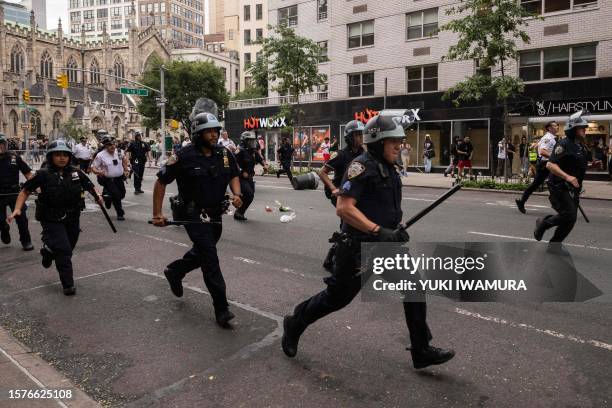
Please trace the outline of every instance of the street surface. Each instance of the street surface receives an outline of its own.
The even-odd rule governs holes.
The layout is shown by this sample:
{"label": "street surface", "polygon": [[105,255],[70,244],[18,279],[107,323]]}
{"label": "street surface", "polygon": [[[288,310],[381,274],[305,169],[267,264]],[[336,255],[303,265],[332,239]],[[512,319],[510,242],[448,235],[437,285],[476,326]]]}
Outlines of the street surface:
{"label": "street surface", "polygon": [[[135,196],[130,183],[125,203],[127,221],[115,222],[120,233],[112,234],[101,213],[90,201],[81,219],[82,233],[74,255],[77,296],[63,297],[55,268],[44,270],[40,264],[40,225],[33,220],[33,209],[28,210],[36,252],[24,254],[12,226],[13,245],[0,247],[0,325],[101,405],[140,407],[607,407],[612,406],[612,206],[609,201],[583,200],[583,207],[592,220],[588,225],[580,218],[567,241],[577,269],[605,294],[587,303],[507,304],[479,303],[455,303],[440,297],[429,297],[428,319],[436,346],[455,349],[456,357],[447,364],[415,372],[410,361],[408,334],[400,304],[363,303],[359,296],[346,308],[312,325],[302,337],[297,358],[287,359],[280,349],[281,320],[299,302],[323,289],[327,272],[320,266],[329,246],[327,240],[340,221],[321,191],[293,191],[286,177],[256,177],[256,196],[244,224],[224,216],[224,233],[218,246],[221,265],[236,318],[233,330],[223,330],[215,324],[212,306],[198,269],[185,277],[185,297],[174,298],[162,273],[166,264],[181,256],[191,245],[182,227],[154,228],[150,224],[154,170],[146,170],[144,195]],[[413,242],[530,241],[536,218],[552,212],[546,197],[535,196],[527,203],[528,215],[521,215],[513,205],[514,195],[463,190],[409,230]],[[444,190],[405,187],[403,204],[405,219],[430,203]],[[0,353],[0,389],[17,386],[8,375],[12,363]],[[275,199],[294,210],[298,217],[290,223],[280,223]],[[0,406],[59,406],[54,401],[32,403],[0,401]],[[168,196],[176,192],[176,184],[168,187]],[[271,214],[265,211],[266,204],[276,209]],[[171,214],[166,200],[165,215]]]}

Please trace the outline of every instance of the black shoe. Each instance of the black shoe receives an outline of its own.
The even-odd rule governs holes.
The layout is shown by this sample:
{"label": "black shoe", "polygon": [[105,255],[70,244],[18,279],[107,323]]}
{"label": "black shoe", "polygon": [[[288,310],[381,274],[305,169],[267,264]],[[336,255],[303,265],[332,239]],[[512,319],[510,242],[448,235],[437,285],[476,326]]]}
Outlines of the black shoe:
{"label": "black shoe", "polygon": [[418,350],[411,350],[413,365],[415,369],[419,369],[427,367],[433,365],[437,365],[442,364],[450,360],[454,357],[455,353],[452,349],[447,350],[435,347],[427,346],[426,348]]}
{"label": "black shoe", "polygon": [[561,256],[570,256],[570,254],[568,250],[564,247],[563,246],[561,242],[550,242],[547,248],[547,253],[548,253]]}
{"label": "black shoe", "polygon": [[277,171],[276,174],[277,178],[280,178],[280,171]]}
{"label": "black shoe", "polygon": [[64,288],[63,291],[64,295],[67,296],[72,296],[76,294],[76,289],[74,286],[70,286],[72,287]]}
{"label": "black shoe", "polygon": [[1,230],[0,233],[0,238],[3,243],[9,245],[11,242],[10,230],[8,226],[7,228]]}
{"label": "black shoe", "polygon": [[42,256],[42,266],[45,268],[49,268],[52,264],[54,257],[53,258],[53,253],[48,250],[48,249],[44,247],[40,249],[40,253]]}
{"label": "black shoe", "polygon": [[543,237],[545,230],[543,223],[544,219],[539,217],[536,221],[536,227],[534,231],[534,237],[537,241],[541,241]]}
{"label": "black shoe", "polygon": [[235,318],[235,316],[230,310],[226,309],[226,310],[218,312],[216,310],[215,313],[216,321],[218,325],[224,328],[230,328],[229,322],[233,319]]}
{"label": "black shoe", "polygon": [[110,209],[112,205],[112,199],[109,197],[105,195],[103,197],[104,204],[106,209]]}
{"label": "black shoe", "polygon": [[30,251],[34,250],[34,248],[31,242],[27,241],[29,242],[22,243],[22,247],[24,251]]}
{"label": "black shoe", "polygon": [[137,190],[135,190],[134,193],[136,195],[141,194],[141,192]]}
{"label": "black shoe", "polygon": [[164,274],[170,285],[171,290],[173,294],[177,297],[182,297],[183,295],[183,288],[181,279],[175,278],[167,268],[164,272]]}
{"label": "black shoe", "polygon": [[144,194],[144,191],[140,189],[136,191],[139,193],[137,194]]}
{"label": "black shoe", "polygon": [[120,221],[124,221],[125,219],[124,215],[117,215],[117,220]]}
{"label": "black shoe", "polygon": [[283,320],[283,327],[284,331],[281,343],[283,351],[288,357],[295,357],[298,351],[298,347],[299,339],[304,330],[298,328],[295,322],[295,318],[291,315],[286,315]]}
{"label": "black shoe", "polygon": [[242,212],[236,211],[233,216],[234,218],[235,219],[241,221],[247,221],[247,219]]}
{"label": "black shoe", "polygon": [[444,177],[447,177],[448,175],[445,171],[444,173]]}
{"label": "black shoe", "polygon": [[524,214],[526,214],[525,203],[520,199],[516,199],[515,202],[519,211]]}

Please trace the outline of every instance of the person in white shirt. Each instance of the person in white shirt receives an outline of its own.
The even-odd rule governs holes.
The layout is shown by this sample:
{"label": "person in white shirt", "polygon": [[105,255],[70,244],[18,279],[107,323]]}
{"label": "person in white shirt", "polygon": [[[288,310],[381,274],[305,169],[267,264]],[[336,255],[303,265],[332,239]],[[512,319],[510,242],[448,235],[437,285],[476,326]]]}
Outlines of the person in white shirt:
{"label": "person in white shirt", "polygon": [[92,154],[90,147],[87,145],[85,136],[80,138],[80,143],[75,145],[72,150],[73,150],[73,155],[79,165],[81,170],[87,173],[89,169],[89,166],[91,162]]}
{"label": "person in white shirt", "polygon": [[236,146],[234,142],[230,139],[226,130],[222,130],[221,134],[221,138],[219,139],[218,144],[228,149],[234,154],[236,150]]}
{"label": "person in white shirt", "polygon": [[98,182],[103,188],[103,198],[107,209],[110,209],[112,203],[117,213],[117,220],[124,221],[124,212],[121,201],[126,195],[125,181],[129,173],[129,164],[126,156],[117,151],[115,141],[110,138],[105,138],[102,142],[104,149],[97,154],[92,165],[92,170],[98,177]]}
{"label": "person in white shirt", "polygon": [[189,137],[185,137],[184,141],[182,142],[182,146],[183,148],[189,145],[190,143],[191,145],[191,141]]}
{"label": "person in white shirt", "polygon": [[538,153],[538,159],[536,165],[536,174],[532,182],[524,192],[520,199],[515,200],[517,206],[520,212],[524,214],[526,213],[525,204],[533,192],[543,184],[548,177],[549,171],[546,167],[548,161],[557,142],[557,134],[559,127],[558,122],[552,121],[545,125],[546,134],[542,137],[538,143],[537,149]]}

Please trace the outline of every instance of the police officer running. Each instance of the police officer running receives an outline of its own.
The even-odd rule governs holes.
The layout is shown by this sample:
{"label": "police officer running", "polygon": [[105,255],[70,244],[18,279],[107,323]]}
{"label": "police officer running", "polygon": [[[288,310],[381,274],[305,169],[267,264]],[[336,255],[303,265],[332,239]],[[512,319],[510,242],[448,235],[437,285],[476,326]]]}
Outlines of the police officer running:
{"label": "police officer running", "polygon": [[110,210],[111,204],[114,206],[117,214],[117,220],[121,221],[125,220],[125,213],[122,206],[122,201],[125,197],[126,192],[125,185],[125,181],[129,173],[128,161],[125,156],[122,157],[117,151],[116,144],[111,138],[107,137],[101,141],[104,149],[97,154],[92,164],[92,170],[98,177],[98,182],[103,188],[103,195],[105,207]]}
{"label": "police officer running", "polygon": [[73,277],[72,254],[78,240],[80,231],[80,213],[83,206],[83,197],[84,191],[88,191],[98,198],[99,196],[92,182],[78,167],[71,165],[72,151],[62,139],[50,142],[46,157],[47,165],[39,170],[34,176],[25,183],[17,199],[15,209],[9,218],[9,222],[21,216],[26,200],[39,187],[41,191],[36,202],[36,218],[42,226],[42,240],[44,245],[40,252],[42,256],[42,264],[44,268],[49,268],[54,260],[60,278],[64,295],[69,296],[76,294]]}
{"label": "police officer running", "polygon": [[129,159],[134,177],[133,184],[134,182],[134,194],[142,194],[144,193],[141,188],[144,175],[145,166],[147,159],[147,154],[150,150],[150,146],[146,143],[142,141],[142,133],[137,130],[134,135],[135,140],[130,143],[126,151],[129,153]]}
{"label": "police officer running", "polygon": [[[361,242],[407,242],[409,237],[406,231],[398,227],[402,219],[401,196],[402,182],[394,165],[400,152],[400,146],[405,136],[403,128],[395,123],[393,117],[380,114],[369,120],[364,131],[364,140],[368,151],[355,159],[349,166],[343,179],[337,202],[337,214],[342,218],[342,230],[345,236],[338,244],[334,274],[326,280],[327,288],[318,294],[296,306],[292,315],[285,316],[283,323],[282,349],[287,356],[293,357],[297,354],[299,338],[306,328],[321,318],[348,305],[361,289],[362,279],[360,268]],[[431,336],[426,321],[426,303],[404,303],[405,318],[410,334],[412,359],[415,368],[422,368],[435,364],[441,364],[451,359],[454,355],[454,351],[440,349],[429,346]]]}
{"label": "police officer running", "polygon": [[246,131],[242,133],[239,146],[235,155],[238,166],[241,170],[240,177],[240,185],[242,196],[243,205],[234,212],[234,219],[242,221],[246,221],[245,213],[252,202],[254,198],[255,188],[255,183],[254,179],[255,172],[254,168],[257,163],[261,164],[267,170],[267,165],[258,150],[258,142],[255,133],[251,131]]}
{"label": "police officer running", "polygon": [[281,146],[277,150],[282,169],[277,169],[277,178],[280,178],[280,174],[285,173],[287,174],[290,181],[294,178],[291,171],[291,164],[294,151],[294,148],[290,145],[288,137],[283,137]]}
{"label": "police officer running", "polygon": [[[338,152],[336,156],[327,161],[323,167],[319,172],[319,176],[324,185],[324,191],[327,198],[331,200],[332,204],[335,208],[340,185],[345,172],[349,164],[357,157],[363,153],[363,133],[364,127],[363,123],[357,120],[353,120],[346,124],[344,131],[344,137],[346,146]],[[333,243],[323,263],[323,267],[330,272],[332,272],[333,266],[333,260],[337,244]],[[329,178],[330,171],[334,171],[334,176],[333,181]]]}
{"label": "police officer running", "polygon": [[87,144],[87,141],[85,137],[80,137],[80,143],[75,145],[73,148],[73,153],[75,161],[79,165],[81,170],[85,172],[88,172],[91,163],[92,153],[90,148]]}
{"label": "police officer running", "polygon": [[537,145],[538,159],[536,163],[536,173],[532,182],[523,193],[521,198],[515,200],[517,207],[521,213],[526,214],[525,204],[533,192],[545,182],[549,175],[547,164],[557,141],[557,133],[559,125],[554,120],[545,124],[546,134],[541,138]]}
{"label": "police officer running", "polygon": [[192,143],[171,156],[158,173],[153,195],[153,224],[162,228],[168,221],[161,211],[167,185],[177,180],[179,195],[171,200],[174,220],[186,222],[184,226],[193,246],[182,258],[169,264],[164,272],[174,296],[181,297],[183,293],[182,280],[187,273],[199,267],[201,268],[206,286],[213,300],[216,320],[221,327],[229,327],[229,321],[235,317],[228,307],[225,282],[219,264],[216,245],[221,236],[222,230],[221,217],[225,209],[225,195],[228,183],[234,195],[232,200],[234,207],[240,208],[242,204],[239,176],[240,172],[234,156],[229,150],[217,144],[221,126],[214,114],[203,112],[195,116],[191,125]]}
{"label": "police officer running", "polygon": [[[7,205],[13,212],[15,209],[16,201],[20,190],[19,181],[19,171],[23,174],[27,180],[32,178],[32,170],[28,165],[18,154],[8,151],[8,142],[4,134],[0,133],[0,235],[1,241],[5,244],[10,244],[11,240],[10,231],[10,227],[6,220],[6,209]],[[27,206],[24,206],[19,217],[16,218],[22,248],[26,251],[30,251],[34,249],[31,240],[26,213]]]}
{"label": "police officer running", "polygon": [[[582,116],[582,110],[569,117],[564,129],[565,137],[557,143],[546,165],[547,169],[550,173],[547,182],[550,194],[549,199],[553,207],[558,214],[554,216],[550,215],[536,220],[536,228],[534,232],[535,239],[540,241],[548,228],[557,227],[553,236],[549,242],[560,243],[567,237],[573,228],[577,219],[577,215],[580,193],[587,166],[587,150],[584,144],[586,130],[588,123]],[[567,253],[559,246],[559,251],[563,254]]]}

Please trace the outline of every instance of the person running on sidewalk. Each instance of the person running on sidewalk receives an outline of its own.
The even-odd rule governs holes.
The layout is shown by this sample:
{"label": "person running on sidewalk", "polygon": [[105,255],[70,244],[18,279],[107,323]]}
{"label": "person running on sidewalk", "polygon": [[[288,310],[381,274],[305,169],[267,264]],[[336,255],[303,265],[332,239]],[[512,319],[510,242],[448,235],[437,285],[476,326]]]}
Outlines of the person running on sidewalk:
{"label": "person running on sidewalk", "polygon": [[110,210],[111,204],[114,206],[117,214],[117,220],[121,221],[125,220],[122,202],[126,195],[125,181],[129,173],[128,161],[126,155],[120,155],[114,141],[107,137],[102,142],[104,149],[97,154],[92,165],[92,170],[98,177],[98,181],[103,188],[103,197],[106,208]]}
{"label": "person running on sidewalk", "polygon": [[546,134],[542,137],[538,143],[537,152],[538,150],[538,160],[536,164],[536,174],[532,182],[523,193],[521,198],[515,200],[515,202],[519,211],[524,214],[526,213],[525,205],[531,194],[545,182],[550,173],[547,167],[547,164],[557,142],[556,134],[557,134],[559,126],[557,122],[551,121],[545,125]]}

